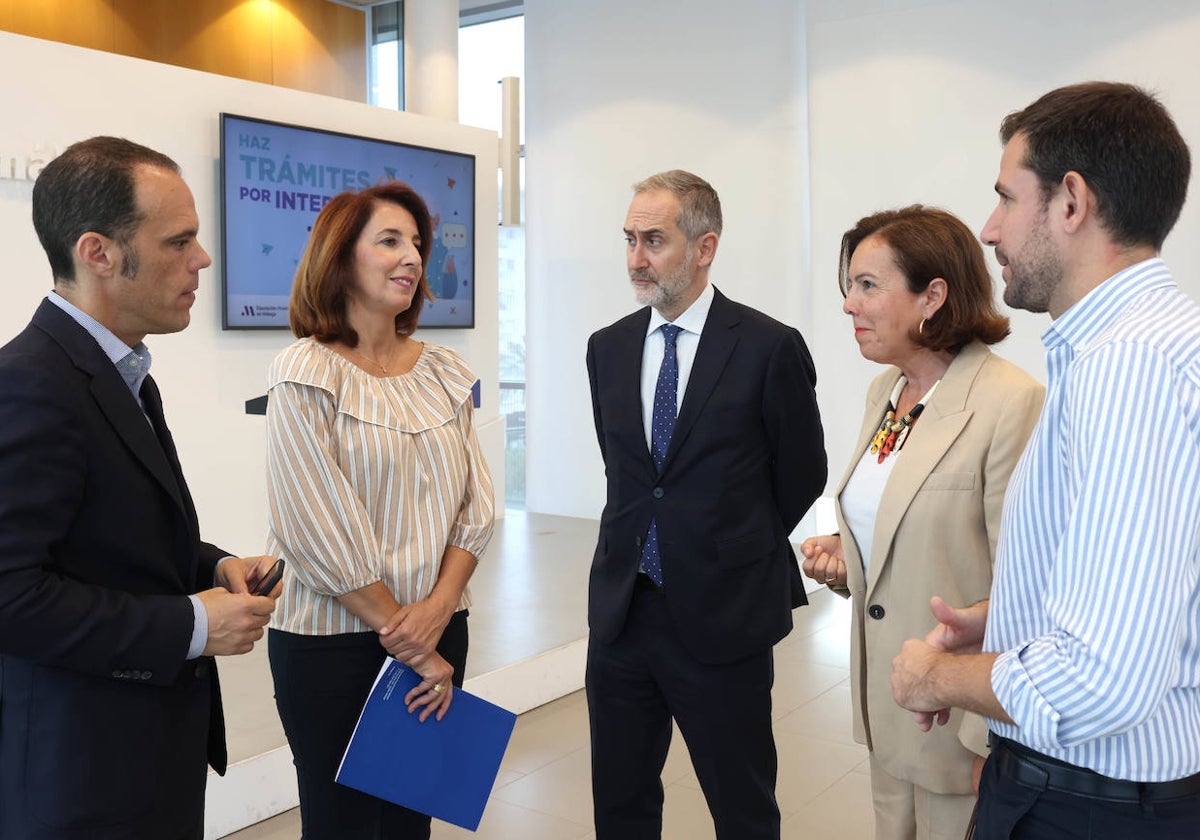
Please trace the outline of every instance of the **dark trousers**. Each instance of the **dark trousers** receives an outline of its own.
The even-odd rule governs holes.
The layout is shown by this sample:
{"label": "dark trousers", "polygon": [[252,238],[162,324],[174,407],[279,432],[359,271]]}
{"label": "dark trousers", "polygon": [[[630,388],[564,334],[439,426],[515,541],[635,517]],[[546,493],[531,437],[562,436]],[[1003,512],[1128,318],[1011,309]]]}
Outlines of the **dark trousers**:
{"label": "dark trousers", "polygon": [[591,735],[593,799],[597,840],[657,840],[661,837],[663,794],[661,774],[668,751],[674,718],[688,747],[695,771],[712,814],[718,840],[779,840],[780,817],[774,793],[777,763],[771,720],[772,650],[730,664],[708,665],[695,661],[680,642],[660,593],[639,589],[635,594],[626,626],[614,644],[590,640],[586,676]]}
{"label": "dark trousers", "polygon": [[203,840],[204,834],[204,828],[203,819],[199,824],[188,830],[177,838],[177,840]]}
{"label": "dark trousers", "polygon": [[981,779],[974,840],[1193,840],[1200,837],[1200,795],[1164,801],[1140,803],[1111,802],[1030,786],[1001,773],[994,755],[986,762]]}
{"label": "dark trousers", "polygon": [[[334,782],[334,777],[379,669],[387,655],[374,632],[316,636],[304,636],[271,629],[267,637],[278,712],[294,758],[299,789],[303,840],[429,840],[431,818]],[[454,668],[453,684],[461,688],[468,646],[467,610],[453,615],[438,645],[438,651]],[[398,754],[397,761],[412,759]]]}

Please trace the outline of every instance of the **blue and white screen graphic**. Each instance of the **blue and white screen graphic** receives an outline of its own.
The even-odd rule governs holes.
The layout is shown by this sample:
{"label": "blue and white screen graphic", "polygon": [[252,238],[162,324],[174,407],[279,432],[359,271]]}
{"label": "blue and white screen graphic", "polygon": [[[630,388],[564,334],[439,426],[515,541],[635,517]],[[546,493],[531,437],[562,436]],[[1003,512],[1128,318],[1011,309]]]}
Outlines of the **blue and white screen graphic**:
{"label": "blue and white screen graphic", "polygon": [[475,267],[475,159],[472,155],[221,114],[224,287],[224,327],[229,328],[288,328],[288,302],[293,279],[315,218],[324,204],[340,191],[361,189],[393,179],[408,183],[427,203],[434,222],[434,241],[425,274],[436,299],[424,302],[419,327],[474,327]]}

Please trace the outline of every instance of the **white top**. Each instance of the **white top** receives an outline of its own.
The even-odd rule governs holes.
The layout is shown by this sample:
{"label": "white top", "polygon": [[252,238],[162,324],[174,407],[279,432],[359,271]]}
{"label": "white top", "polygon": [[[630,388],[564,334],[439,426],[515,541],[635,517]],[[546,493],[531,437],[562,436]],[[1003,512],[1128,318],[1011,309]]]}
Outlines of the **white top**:
{"label": "white top", "polygon": [[[681,407],[700,338],[714,297],[712,284],[706,284],[698,299],[672,323],[682,329],[676,338],[678,377],[676,408]],[[641,372],[641,400],[645,435],[647,446],[651,445],[653,406],[659,372],[664,355],[665,343],[660,327],[669,322],[656,310],[651,310],[643,352]]]}
{"label": "white top", "polygon": [[[267,464],[270,531],[267,552],[287,559],[284,589],[270,625],[289,632],[316,636],[373,629],[342,607],[335,597],[382,580],[402,605],[427,598],[436,582],[445,546],[457,546],[479,557],[492,535],[494,514],[492,480],[473,429],[471,391],[475,378],[455,350],[427,343],[409,373],[377,378],[314,339],[297,340],[276,358],[270,370],[267,421]],[[459,609],[470,606],[469,594],[465,591]]]}
{"label": "white top", "polygon": [[902,452],[892,452],[882,463],[878,463],[878,454],[873,454],[867,447],[839,497],[843,516],[859,548],[864,572],[864,578],[869,578],[870,559],[872,550],[874,531],[878,512],[888,480]]}

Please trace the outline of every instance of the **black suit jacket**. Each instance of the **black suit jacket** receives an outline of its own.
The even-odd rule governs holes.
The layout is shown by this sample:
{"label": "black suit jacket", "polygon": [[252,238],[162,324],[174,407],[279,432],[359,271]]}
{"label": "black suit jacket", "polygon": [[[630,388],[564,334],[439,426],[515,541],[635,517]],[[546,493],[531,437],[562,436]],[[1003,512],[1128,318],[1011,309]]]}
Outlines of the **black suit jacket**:
{"label": "black suit jacket", "polygon": [[195,618],[187,594],[211,588],[216,563],[225,553],[200,541],[196,516],[151,378],[142,390],[153,427],[110,360],[84,328],[51,303],[43,301],[28,327],[0,351],[0,839],[33,840],[52,837],[123,838],[172,837],[201,818],[208,762],[223,773],[226,759],[219,689],[212,659],[185,661]]}
{"label": "black suit jacket", "polygon": [[732,300],[715,290],[661,474],[657,472],[645,438],[640,391],[642,353],[651,310],[645,308],[592,335],[587,356],[596,429],[607,476],[607,498],[590,576],[588,624],[600,641],[612,642],[624,626],[645,536],[652,517],[657,517],[667,608],[690,652],[702,663],[731,662],[770,647],[792,628],[791,608],[806,603],[798,565],[788,537],[825,485],[827,466],[815,392],[815,372],[811,357],[798,331]]}

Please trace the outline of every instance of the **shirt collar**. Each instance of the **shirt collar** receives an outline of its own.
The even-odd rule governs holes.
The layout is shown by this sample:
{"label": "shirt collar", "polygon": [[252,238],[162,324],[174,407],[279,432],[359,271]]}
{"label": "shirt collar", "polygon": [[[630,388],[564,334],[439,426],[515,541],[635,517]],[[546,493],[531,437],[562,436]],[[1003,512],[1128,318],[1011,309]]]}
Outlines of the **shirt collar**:
{"label": "shirt collar", "polygon": [[151,362],[151,355],[145,344],[141,342],[131,348],[107,328],[86,312],[55,292],[51,292],[46,298],[67,314],[89,333],[135,392],[134,382],[140,387],[141,381],[149,371]]}
{"label": "shirt collar", "polygon": [[1155,289],[1173,285],[1174,281],[1164,261],[1157,256],[1135,264],[1113,275],[1092,290],[1051,323],[1042,334],[1043,344],[1048,350],[1067,342],[1075,351],[1086,347],[1121,315],[1132,301]]}
{"label": "shirt collar", "polygon": [[[714,297],[714,291],[711,282],[706,284],[695,302],[671,323],[690,333],[697,335],[701,334]],[[646,335],[650,334],[668,322],[656,309],[652,309]]]}

